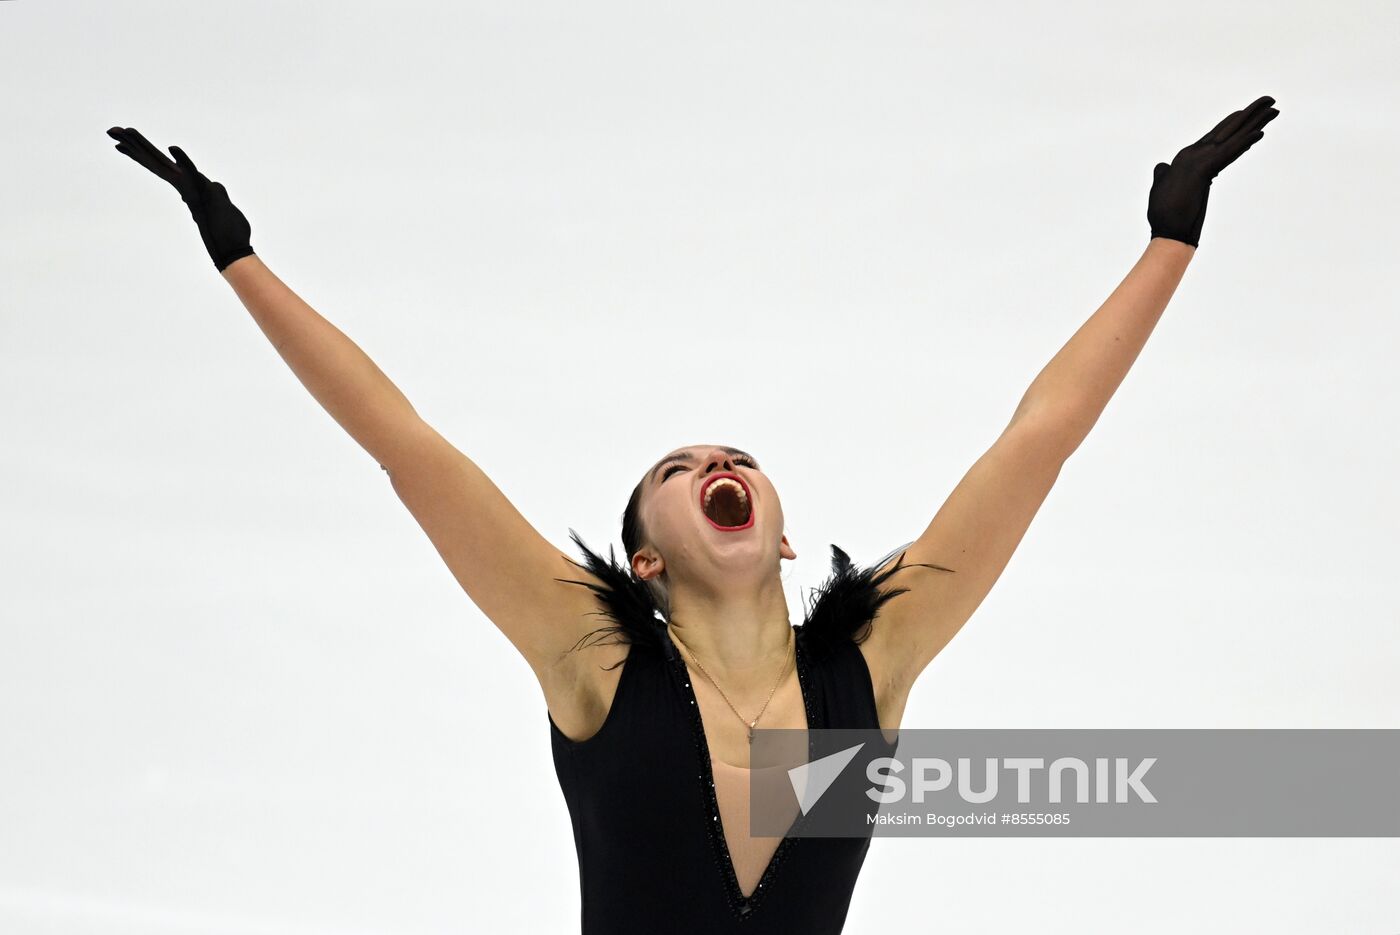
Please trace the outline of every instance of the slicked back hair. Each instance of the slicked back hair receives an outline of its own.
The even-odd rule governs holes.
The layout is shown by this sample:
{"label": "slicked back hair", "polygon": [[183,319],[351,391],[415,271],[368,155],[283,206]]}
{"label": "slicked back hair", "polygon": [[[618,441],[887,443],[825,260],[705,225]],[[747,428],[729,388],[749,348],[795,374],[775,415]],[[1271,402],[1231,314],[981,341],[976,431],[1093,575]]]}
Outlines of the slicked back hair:
{"label": "slicked back hair", "polygon": [[[640,503],[645,483],[645,477],[633,491],[622,516],[622,527],[621,536],[630,571],[632,557],[646,544],[646,536],[640,516]],[[664,618],[670,621],[670,608],[667,581],[667,572],[643,582]],[[631,572],[634,578],[636,572]]]}

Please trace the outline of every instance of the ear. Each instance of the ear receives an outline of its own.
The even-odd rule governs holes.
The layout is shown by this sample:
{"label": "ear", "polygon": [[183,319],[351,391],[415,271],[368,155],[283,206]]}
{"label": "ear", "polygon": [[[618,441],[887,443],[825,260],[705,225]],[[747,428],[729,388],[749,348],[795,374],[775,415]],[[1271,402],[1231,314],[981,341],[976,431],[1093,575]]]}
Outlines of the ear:
{"label": "ear", "polygon": [[780,558],[793,559],[797,557],[795,552],[789,543],[787,535],[785,534],[781,537],[780,548]]}
{"label": "ear", "polygon": [[632,568],[637,577],[645,581],[657,577],[665,571],[665,561],[656,553],[648,549],[641,549],[632,557]]}

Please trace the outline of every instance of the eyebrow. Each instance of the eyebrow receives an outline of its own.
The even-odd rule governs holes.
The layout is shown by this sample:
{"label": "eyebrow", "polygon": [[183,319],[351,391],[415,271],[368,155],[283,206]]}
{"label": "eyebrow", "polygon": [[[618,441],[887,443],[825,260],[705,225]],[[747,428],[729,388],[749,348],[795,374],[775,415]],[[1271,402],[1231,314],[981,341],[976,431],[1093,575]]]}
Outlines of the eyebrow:
{"label": "eyebrow", "polygon": [[[689,462],[694,460],[696,457],[686,451],[669,455],[656,464],[649,474],[649,481],[654,484],[656,480],[656,474],[665,466],[671,463],[680,461]],[[744,456],[757,463],[757,459],[741,449],[720,446],[722,451],[732,455]]]}

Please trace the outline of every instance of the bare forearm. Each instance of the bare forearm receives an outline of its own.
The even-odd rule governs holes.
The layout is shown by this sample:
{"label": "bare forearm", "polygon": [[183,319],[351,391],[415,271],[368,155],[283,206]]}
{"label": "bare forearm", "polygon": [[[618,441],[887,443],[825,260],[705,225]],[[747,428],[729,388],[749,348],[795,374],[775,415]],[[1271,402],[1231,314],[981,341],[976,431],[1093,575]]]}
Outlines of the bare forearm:
{"label": "bare forearm", "polygon": [[1078,330],[1032,382],[1016,411],[1016,418],[1034,418],[1042,432],[1067,457],[1074,452],[1097,421],[1141,351],[1175,291],[1196,249],[1176,240],[1153,238],[1136,264],[1095,313]]}
{"label": "bare forearm", "polygon": [[378,463],[391,467],[411,428],[422,422],[408,400],[380,369],[351,339],[307,304],[286,285],[255,254],[233,262],[222,273],[269,341],[314,398]]}

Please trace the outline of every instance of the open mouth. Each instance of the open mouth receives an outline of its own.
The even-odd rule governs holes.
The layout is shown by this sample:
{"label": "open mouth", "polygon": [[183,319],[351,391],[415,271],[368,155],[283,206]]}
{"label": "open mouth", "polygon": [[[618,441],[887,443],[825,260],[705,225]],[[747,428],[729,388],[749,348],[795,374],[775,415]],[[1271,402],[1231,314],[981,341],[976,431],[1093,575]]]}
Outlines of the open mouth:
{"label": "open mouth", "polygon": [[701,508],[708,521],[716,528],[726,531],[736,531],[752,527],[754,518],[751,499],[746,485],[735,475],[723,475],[707,482],[701,489]]}

